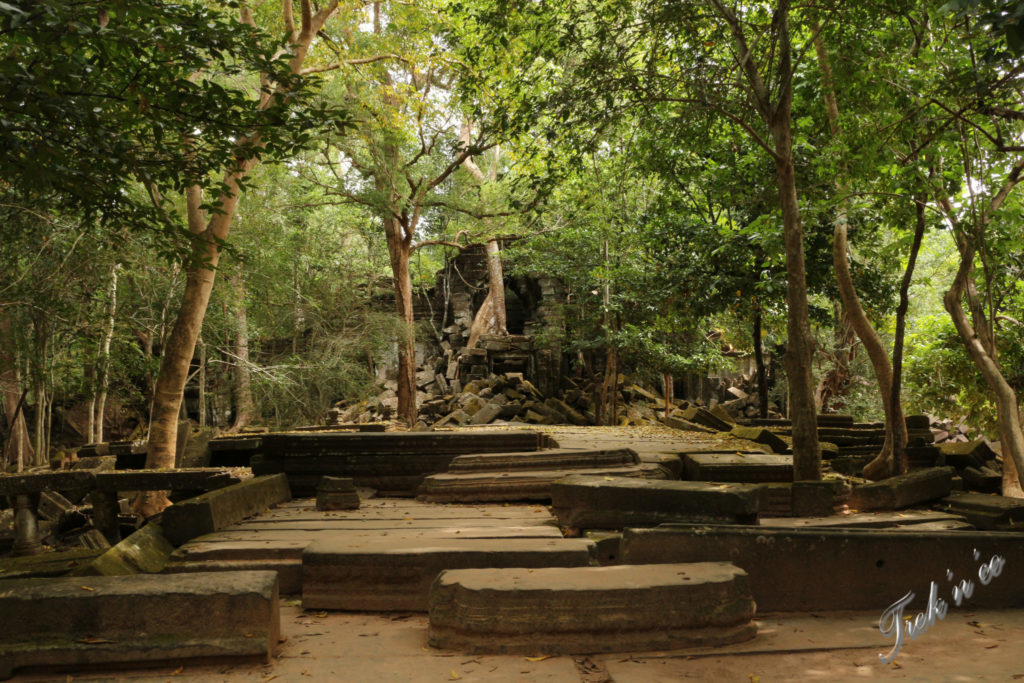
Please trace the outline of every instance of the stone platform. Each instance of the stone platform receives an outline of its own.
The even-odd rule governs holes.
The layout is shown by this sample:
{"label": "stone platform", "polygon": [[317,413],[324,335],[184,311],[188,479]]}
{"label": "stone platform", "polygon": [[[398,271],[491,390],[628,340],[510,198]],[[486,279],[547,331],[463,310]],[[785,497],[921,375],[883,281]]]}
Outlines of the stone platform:
{"label": "stone platform", "polygon": [[[676,525],[649,529],[628,529],[623,536],[620,559],[623,563],[642,564],[658,562],[729,561],[746,570],[759,611],[873,610],[878,614],[911,590],[917,595],[907,610],[925,607],[931,582],[937,583],[940,595],[951,604],[952,582],[948,580],[947,570],[951,571],[955,582],[970,578],[976,585],[972,598],[963,602],[969,607],[1024,607],[1024,534],[1008,532],[958,531],[928,531],[911,527],[904,529],[776,528],[729,525]],[[978,567],[998,554],[1007,560],[1001,575],[986,585],[979,584]]]}
{"label": "stone platform", "polygon": [[302,554],[302,603],[304,608],[358,611],[427,611],[430,586],[441,571],[449,569],[518,567],[528,568],[589,566],[593,553],[593,542],[581,539],[491,539],[411,540],[383,538],[368,541],[325,540],[310,544]]}
{"label": "stone platform", "polygon": [[716,484],[707,482],[638,480],[629,478],[573,475],[552,484],[552,508],[561,526],[579,529],[620,529],[630,526],[655,526],[662,523],[682,521],[757,524],[760,499],[759,486],[743,484]]}
{"label": "stone platform", "polygon": [[149,575],[8,580],[0,583],[0,679],[8,678],[14,670],[37,667],[80,670],[89,666],[179,664],[211,658],[256,658],[268,662],[278,643],[280,628],[277,577],[273,572],[231,572],[174,576]]}
{"label": "stone platform", "polygon": [[599,652],[661,650],[729,644],[749,640],[757,634],[753,619],[755,607],[744,572],[727,562],[606,567],[527,569],[466,569],[442,571],[430,589],[430,644],[435,647],[463,651],[472,654],[578,654]]}
{"label": "stone platform", "polygon": [[386,499],[372,498],[363,500],[359,509],[327,512],[316,510],[312,500],[297,500],[282,505],[220,531],[195,538],[172,553],[166,572],[225,571],[248,569],[278,570],[283,594],[300,594],[302,589],[302,552],[311,543],[322,540],[363,541],[378,539],[441,540],[484,538],[497,539],[562,538],[548,510],[538,506],[470,505],[438,506],[405,499]]}
{"label": "stone platform", "polygon": [[757,483],[764,482],[793,482],[793,456],[750,453],[687,453],[682,455],[685,479],[694,481],[739,482]]}

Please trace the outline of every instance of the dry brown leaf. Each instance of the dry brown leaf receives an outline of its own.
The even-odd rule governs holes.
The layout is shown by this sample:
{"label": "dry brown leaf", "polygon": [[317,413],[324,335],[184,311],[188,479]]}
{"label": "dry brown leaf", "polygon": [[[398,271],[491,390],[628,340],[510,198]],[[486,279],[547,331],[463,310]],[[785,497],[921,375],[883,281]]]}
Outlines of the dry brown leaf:
{"label": "dry brown leaf", "polygon": [[552,657],[552,655],[540,655],[542,656],[529,657],[525,657],[526,661],[537,662],[543,661]]}
{"label": "dry brown leaf", "polygon": [[96,589],[88,586],[82,585],[80,588],[87,591],[94,592],[95,590]]}

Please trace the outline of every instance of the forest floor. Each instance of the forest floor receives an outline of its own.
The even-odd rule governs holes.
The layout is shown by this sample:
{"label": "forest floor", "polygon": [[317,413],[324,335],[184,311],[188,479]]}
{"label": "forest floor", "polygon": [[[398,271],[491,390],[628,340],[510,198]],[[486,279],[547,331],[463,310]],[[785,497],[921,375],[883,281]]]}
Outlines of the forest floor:
{"label": "forest floor", "polygon": [[[547,656],[542,650],[533,656],[472,656],[429,647],[427,615],[418,613],[352,613],[303,610],[297,597],[284,597],[281,604],[282,641],[272,663],[185,665],[180,667],[99,673],[15,675],[14,682],[69,681],[92,682],[223,681],[227,683],[325,681],[365,682],[390,681],[486,681],[490,682],[537,681],[596,683],[647,683],[659,681],[713,680],[755,683],[773,681],[850,681],[870,679],[920,681],[1024,680],[1019,644],[1024,641],[1024,610],[978,610],[950,607],[948,614],[914,640],[907,640],[893,663],[882,664],[878,656],[889,652],[894,642],[879,631],[879,613],[758,614],[758,635],[748,642],[717,648],[695,648],[665,652],[633,652],[579,656]],[[547,428],[563,446],[627,444],[639,451],[687,450],[706,447],[724,437],[656,428],[560,428]]]}

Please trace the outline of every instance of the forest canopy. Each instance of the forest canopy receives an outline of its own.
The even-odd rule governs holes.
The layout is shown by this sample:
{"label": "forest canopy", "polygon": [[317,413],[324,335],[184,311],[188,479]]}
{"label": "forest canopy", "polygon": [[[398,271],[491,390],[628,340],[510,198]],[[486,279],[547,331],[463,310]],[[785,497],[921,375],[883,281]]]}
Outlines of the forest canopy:
{"label": "forest canopy", "polygon": [[[751,416],[790,418],[797,478],[820,478],[817,414],[842,413],[886,426],[886,444],[865,473],[877,477],[907,469],[905,414],[930,413],[1000,442],[1013,480],[1024,467],[1020,393],[1024,385],[1024,208],[1017,185],[1024,166],[1024,3],[1009,1],[816,3],[634,0],[349,2],[5,0],[0,4],[0,392],[4,406],[1,465],[10,470],[45,464],[68,448],[113,438],[147,441],[149,467],[173,466],[179,419],[223,431],[322,423],[329,411],[382,416],[407,427],[438,420],[436,397],[495,363],[521,362],[543,394],[573,401],[583,421],[613,425],[632,419],[617,397],[634,382],[673,399],[725,401],[728,386],[750,395]],[[508,351],[528,342],[528,361]]]}

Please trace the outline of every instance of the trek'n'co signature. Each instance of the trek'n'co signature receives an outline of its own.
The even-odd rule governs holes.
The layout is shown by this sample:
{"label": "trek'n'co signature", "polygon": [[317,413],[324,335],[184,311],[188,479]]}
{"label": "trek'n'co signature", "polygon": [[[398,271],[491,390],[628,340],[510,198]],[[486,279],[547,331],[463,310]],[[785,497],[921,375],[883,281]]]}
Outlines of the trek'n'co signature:
{"label": "trek'n'co signature", "polygon": [[[889,654],[878,654],[882,663],[888,663],[894,659],[902,647],[905,635],[913,639],[930,628],[936,621],[945,618],[949,606],[947,602],[938,596],[938,583],[931,581],[928,601],[925,611],[917,614],[913,619],[904,617],[904,609],[915,598],[915,593],[909,592],[886,609],[879,620],[879,629],[884,636],[895,636],[895,643]],[[993,555],[990,559],[979,566],[977,574],[980,585],[987,585],[1001,573],[1006,561],[1001,555]],[[955,605],[959,606],[964,598],[969,598],[973,595],[975,584],[971,579],[962,579],[952,588],[952,598]],[[952,571],[947,570],[947,580],[952,582],[954,578]],[[980,559],[980,553],[975,549],[973,554],[976,561]]]}

